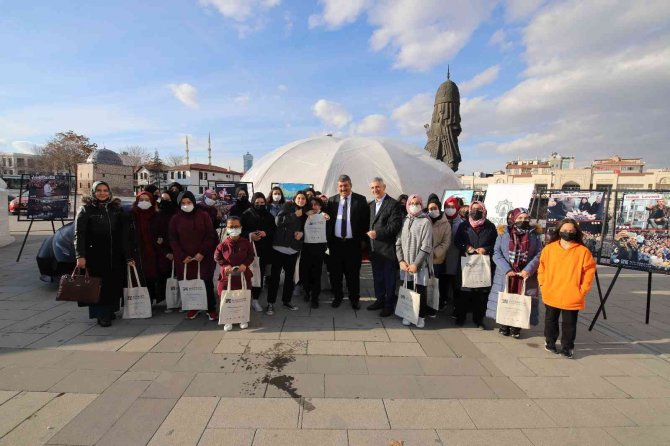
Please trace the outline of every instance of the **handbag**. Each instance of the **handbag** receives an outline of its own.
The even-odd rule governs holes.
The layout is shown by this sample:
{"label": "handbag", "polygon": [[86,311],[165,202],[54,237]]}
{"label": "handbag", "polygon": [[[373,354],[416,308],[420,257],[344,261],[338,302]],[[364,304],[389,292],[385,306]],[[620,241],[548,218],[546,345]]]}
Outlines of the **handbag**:
{"label": "handbag", "polygon": [[258,256],[254,241],[250,241],[253,247],[254,253],[254,259],[249,267],[252,274],[251,282],[251,286],[255,288],[261,288],[261,280],[260,259]]}
{"label": "handbag", "polygon": [[526,329],[530,328],[530,322],[532,302],[532,297],[525,295],[526,285],[526,281],[524,278],[521,292],[520,294],[510,293],[508,291],[509,278],[506,277],[504,290],[498,293],[498,299],[496,313],[496,322],[501,325]]}
{"label": "handbag", "polygon": [[67,301],[78,302],[84,304],[99,304],[102,282],[100,278],[89,276],[88,270],[85,270],[84,275],[77,274],[81,270],[76,267],[71,275],[63,275],[60,280],[56,300],[59,301]]}
{"label": "handbag", "polygon": [[220,297],[219,318],[218,325],[246,323],[250,321],[251,290],[247,290],[246,281],[243,273],[241,279],[242,288],[239,290],[231,290],[232,276],[228,275],[228,280],[227,289],[223,291]]}
{"label": "handbag", "polygon": [[427,306],[435,310],[439,309],[440,296],[439,287],[439,281],[438,277],[433,277],[429,279],[429,284],[427,300]]}
{"label": "handbag", "polygon": [[179,281],[179,290],[182,307],[181,305],[182,310],[207,310],[208,308],[206,286],[205,288],[205,283],[200,277],[200,262],[198,262],[198,268],[197,279],[187,280],[187,264],[184,264],[184,280]]}
{"label": "handbag", "polygon": [[[142,319],[151,318],[152,314],[151,299],[147,288],[141,286],[137,268],[134,266],[127,265],[127,286],[123,292],[124,301],[123,314],[123,319]],[[133,287],[131,273],[131,269],[137,283],[137,287]]]}
{"label": "handbag", "polygon": [[[405,277],[403,286],[399,288],[398,298],[395,309],[395,315],[408,320],[415,325],[418,324],[420,304],[420,294],[414,290],[407,289],[407,278],[408,274],[405,274]],[[417,278],[415,274],[414,286],[416,287]]]}
{"label": "handbag", "polygon": [[462,282],[462,288],[469,288],[473,289],[480,288],[486,288],[491,286],[491,269],[490,258],[488,255],[478,254],[473,254],[461,258]]}
{"label": "handbag", "polygon": [[166,309],[175,309],[181,307],[181,301],[179,291],[179,283],[175,276],[174,269],[174,260],[172,263],[172,270],[171,277],[167,279],[166,284]]}

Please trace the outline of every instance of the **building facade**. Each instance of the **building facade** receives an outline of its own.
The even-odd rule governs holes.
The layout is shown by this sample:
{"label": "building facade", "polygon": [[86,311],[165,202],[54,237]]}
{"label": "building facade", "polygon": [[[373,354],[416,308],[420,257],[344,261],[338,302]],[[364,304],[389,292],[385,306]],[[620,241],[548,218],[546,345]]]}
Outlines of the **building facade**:
{"label": "building facade", "polygon": [[202,194],[214,182],[236,182],[241,180],[243,173],[217,166],[205,164],[193,163],[167,168],[167,183],[178,182],[186,189],[196,194]]}
{"label": "building facade", "polygon": [[37,163],[36,162],[37,155],[20,153],[0,153],[0,174],[5,175],[17,175],[38,173]]}
{"label": "building facade", "polygon": [[100,180],[108,183],[114,196],[119,197],[132,197],[134,194],[133,186],[134,170],[132,166],[124,165],[122,160],[116,152],[104,148],[93,151],[85,163],[77,164],[77,195],[90,195],[92,184],[96,181]]}
{"label": "building facade", "polygon": [[157,168],[151,165],[144,165],[136,169],[134,176],[134,190],[136,194],[142,191],[147,186],[153,184],[157,186],[160,189],[166,188],[169,182],[168,177],[168,172],[165,166]]}

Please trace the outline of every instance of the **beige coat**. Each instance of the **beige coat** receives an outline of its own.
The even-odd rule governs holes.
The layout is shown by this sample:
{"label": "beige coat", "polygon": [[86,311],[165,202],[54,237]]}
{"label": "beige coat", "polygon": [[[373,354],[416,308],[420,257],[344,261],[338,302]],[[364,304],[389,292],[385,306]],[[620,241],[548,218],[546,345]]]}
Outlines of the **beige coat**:
{"label": "beige coat", "polygon": [[452,234],[451,225],[446,215],[442,214],[442,216],[432,224],[433,234],[433,264],[444,264],[447,252],[452,244]]}

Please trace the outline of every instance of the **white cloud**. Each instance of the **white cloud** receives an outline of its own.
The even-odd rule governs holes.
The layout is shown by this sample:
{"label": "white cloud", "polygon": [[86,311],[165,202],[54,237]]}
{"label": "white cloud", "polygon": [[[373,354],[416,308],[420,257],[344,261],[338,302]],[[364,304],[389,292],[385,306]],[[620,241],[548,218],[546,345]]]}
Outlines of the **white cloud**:
{"label": "white cloud", "polygon": [[267,19],[266,15],[269,10],[280,5],[282,0],[199,0],[200,4],[205,7],[214,7],[220,14],[229,19],[235,21],[235,27],[238,31],[239,38],[243,38],[249,34],[261,30],[264,26]]}
{"label": "white cloud", "polygon": [[388,119],[384,115],[378,114],[374,114],[364,117],[359,123],[352,125],[352,133],[360,135],[378,135],[382,133],[387,129],[388,125]]}
{"label": "white cloud", "polygon": [[244,106],[248,105],[250,101],[250,96],[241,94],[239,95],[238,95],[234,98],[234,102],[239,105]]}
{"label": "white cloud", "polygon": [[172,92],[175,97],[183,104],[190,108],[197,108],[198,106],[197,89],[190,84],[186,83],[179,84],[169,84],[168,86]]}
{"label": "white cloud", "polygon": [[328,29],[335,29],[354,21],[365,11],[369,22],[375,29],[370,39],[370,48],[377,52],[385,50],[394,56],[394,68],[425,71],[454,57],[466,44],[477,27],[490,16],[498,0],[452,0],[446,8],[444,0],[424,0],[418,4],[415,0],[388,0],[381,2],[369,2],[361,0],[320,0],[323,7],[323,14],[309,17],[310,27],[324,26]]}
{"label": "white cloud", "polygon": [[512,22],[524,19],[528,17],[543,5],[544,0],[506,0],[505,11],[505,17],[508,22]]}
{"label": "white cloud", "polygon": [[26,153],[30,154],[34,153],[33,150],[36,144],[30,141],[14,141],[11,143],[11,147],[18,152],[22,153]]}
{"label": "white cloud", "polygon": [[340,129],[346,126],[350,122],[352,118],[348,111],[339,103],[328,101],[324,99],[319,99],[313,106],[313,113],[325,124]]}
{"label": "white cloud", "polygon": [[284,92],[288,91],[288,87],[286,85],[282,84],[279,84],[277,88],[280,92]]}
{"label": "white cloud", "polygon": [[482,72],[476,75],[471,79],[462,83],[459,87],[460,92],[464,93],[468,93],[477,89],[483,86],[489,85],[497,79],[500,71],[500,65],[495,65],[488,68]]}
{"label": "white cloud", "polygon": [[421,135],[425,136],[426,129],[424,127],[425,124],[430,124],[433,110],[434,100],[434,96],[427,93],[422,93],[415,96],[408,101],[393,110],[391,117],[400,131],[404,135]]}
{"label": "white cloud", "polygon": [[489,45],[497,46],[503,51],[509,50],[513,48],[513,44],[508,38],[505,29],[499,29],[490,37],[489,41]]}

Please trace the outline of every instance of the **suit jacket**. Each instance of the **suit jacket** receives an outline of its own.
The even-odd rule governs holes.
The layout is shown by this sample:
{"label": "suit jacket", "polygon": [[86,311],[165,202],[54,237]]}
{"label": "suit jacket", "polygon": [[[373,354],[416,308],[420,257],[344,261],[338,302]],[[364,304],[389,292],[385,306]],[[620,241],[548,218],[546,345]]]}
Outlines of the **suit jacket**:
{"label": "suit jacket", "polygon": [[384,200],[378,212],[375,215],[376,205],[374,199],[369,205],[370,224],[369,229],[376,231],[376,239],[369,239],[370,257],[373,261],[379,258],[392,261],[397,262],[395,243],[398,235],[402,229],[403,221],[403,216],[398,202],[394,199],[387,195]]}
{"label": "suit jacket", "polygon": [[[366,234],[369,229],[369,210],[366,199],[363,195],[352,193],[351,198],[351,208],[349,218],[351,222],[352,238],[357,241],[362,241],[366,238]],[[329,242],[335,239],[335,227],[337,220],[338,210],[340,202],[340,195],[335,195],[328,200],[327,212],[331,218],[328,222],[327,227],[327,237]]]}

